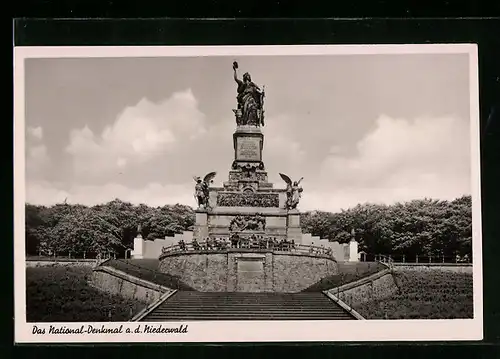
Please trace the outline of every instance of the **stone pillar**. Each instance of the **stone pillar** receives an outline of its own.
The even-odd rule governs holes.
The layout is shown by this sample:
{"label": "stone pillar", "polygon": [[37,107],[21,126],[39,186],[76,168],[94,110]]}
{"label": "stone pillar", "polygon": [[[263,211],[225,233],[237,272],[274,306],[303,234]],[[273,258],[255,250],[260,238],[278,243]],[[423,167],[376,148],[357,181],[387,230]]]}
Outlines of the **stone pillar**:
{"label": "stone pillar", "polygon": [[342,243],[342,248],[344,255],[343,254],[344,260],[345,261],[349,261],[350,259],[350,250],[349,245],[348,243],[344,243],[343,245]]}
{"label": "stone pillar", "polygon": [[288,241],[293,239],[296,243],[301,243],[302,241],[302,235],[300,223],[300,212],[296,210],[290,210],[288,213],[288,218],[287,222],[288,226],[287,231],[287,237]]}
{"label": "stone pillar", "polygon": [[349,261],[351,262],[355,262],[359,261],[358,254],[358,242],[354,240],[353,240],[349,242]]}
{"label": "stone pillar", "polygon": [[208,237],[209,233],[208,228],[208,215],[206,211],[203,211],[200,210],[196,211],[196,218],[195,226],[193,234],[193,238],[196,238],[197,240],[201,240],[204,238]]}
{"label": "stone pillar", "polygon": [[186,242],[191,242],[193,238],[193,232],[191,231],[184,231],[183,234],[183,240]]}
{"label": "stone pillar", "polygon": [[143,240],[142,235],[139,234],[135,239],[134,237],[134,246],[132,252],[131,250],[131,254],[132,258],[137,259],[142,259],[144,255],[144,238]]}
{"label": "stone pillar", "polygon": [[235,153],[234,160],[240,162],[258,162],[262,161],[262,155],[264,136],[259,127],[251,126],[238,126],[238,127],[233,135],[234,153]]}
{"label": "stone pillar", "polygon": [[302,240],[301,244],[307,245],[311,245],[312,241],[312,235],[311,233],[307,233],[302,235]]}

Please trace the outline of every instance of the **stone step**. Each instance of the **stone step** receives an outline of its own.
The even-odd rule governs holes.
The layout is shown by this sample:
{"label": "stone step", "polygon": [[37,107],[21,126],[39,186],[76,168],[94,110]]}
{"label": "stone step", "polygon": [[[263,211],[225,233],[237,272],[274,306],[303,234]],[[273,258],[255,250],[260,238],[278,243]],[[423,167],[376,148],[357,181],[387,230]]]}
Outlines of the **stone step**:
{"label": "stone step", "polygon": [[219,303],[213,304],[214,303],[204,304],[178,303],[166,303],[168,304],[161,305],[157,308],[169,307],[168,308],[182,307],[183,308],[208,308],[217,309],[234,308],[238,310],[242,310],[246,308],[252,310],[261,308],[278,309],[289,309],[296,310],[302,308],[318,308],[322,309],[327,308],[331,308],[331,305],[313,305],[309,303],[298,304],[293,306],[287,306],[272,304],[266,304],[256,305],[258,304],[250,305],[235,305]]}
{"label": "stone step", "polygon": [[295,293],[291,294],[279,293],[249,293],[233,292],[229,293],[217,292],[207,292],[179,291],[148,314],[142,321],[165,321],[172,320],[179,321],[220,320],[334,320],[355,319],[352,315],[321,293]]}
{"label": "stone step", "polygon": [[269,303],[281,303],[300,304],[305,302],[312,303],[326,303],[325,299],[320,298],[316,299],[304,300],[297,299],[285,300],[280,300],[263,298],[260,300],[240,298],[242,299],[240,300],[237,298],[227,298],[221,297],[219,298],[196,299],[182,298],[176,299],[177,303],[178,302],[201,303],[200,304],[212,302],[215,303],[219,303],[223,302],[226,303],[245,304],[249,304],[256,303],[254,304]]}
{"label": "stone step", "polygon": [[273,314],[253,314],[255,313],[247,314],[243,313],[225,314],[220,313],[206,314],[198,314],[180,313],[176,314],[172,313],[173,314],[161,314],[148,316],[147,321],[158,318],[162,318],[166,321],[173,320],[189,318],[211,318],[220,320],[223,318],[231,318],[234,320],[238,320],[241,318],[250,318],[256,320],[267,320],[268,318],[279,319],[296,318],[300,318],[300,320],[314,320],[318,319],[322,320],[329,319],[335,319],[340,318],[353,319],[352,317],[344,315],[326,315],[322,314],[312,315],[303,315],[289,314],[285,315]]}
{"label": "stone step", "polygon": [[169,307],[170,308],[176,307],[191,308],[211,308],[215,309],[220,308],[234,308],[239,310],[247,308],[249,309],[262,308],[268,308],[275,309],[279,308],[284,309],[291,309],[295,310],[298,308],[305,308],[306,306],[309,308],[331,308],[331,304],[327,304],[319,303],[316,304],[312,303],[299,303],[292,305],[288,305],[268,303],[243,304],[221,303],[191,303],[174,302],[161,305],[157,308]]}
{"label": "stone step", "polygon": [[208,292],[186,291],[179,291],[176,295],[177,298],[186,298],[193,299],[198,298],[206,300],[212,298],[228,298],[226,299],[236,298],[240,300],[243,299],[253,299],[260,300],[264,299],[275,300],[291,300],[295,299],[300,300],[308,300],[316,298],[326,298],[322,293],[313,293],[309,292],[305,293],[280,293],[258,292],[247,293],[241,292]]}
{"label": "stone step", "polygon": [[268,321],[272,320],[287,321],[293,321],[316,320],[352,320],[352,317],[320,317],[316,318],[306,317],[308,318],[289,316],[283,317],[261,316],[263,317],[255,316],[241,316],[230,317],[226,317],[222,316],[215,317],[193,316],[194,317],[184,316],[176,318],[174,317],[166,318],[162,317],[150,318],[144,319],[144,321],[155,322],[164,322],[169,320],[178,322],[191,321],[195,322],[198,321]]}
{"label": "stone step", "polygon": [[313,311],[302,311],[298,310],[294,311],[278,311],[274,310],[264,311],[237,311],[233,310],[229,311],[197,311],[185,309],[183,310],[177,309],[168,311],[156,310],[148,316],[150,317],[154,317],[158,316],[172,318],[170,317],[195,316],[208,317],[231,316],[235,317],[244,316],[257,316],[266,317],[270,316],[275,317],[284,317],[291,316],[304,318],[317,317],[351,317],[348,313],[341,311],[327,311],[323,310]]}
{"label": "stone step", "polygon": [[317,311],[271,311],[233,311],[200,311],[188,310],[186,309],[182,310],[176,309],[178,310],[165,311],[155,310],[155,315],[166,315],[170,316],[187,315],[204,315],[208,316],[227,315],[232,315],[236,316],[241,315],[260,315],[283,316],[291,315],[298,316],[307,316],[316,315],[320,316],[324,315],[331,316],[344,316],[344,312]]}
{"label": "stone step", "polygon": [[184,312],[188,311],[193,312],[204,312],[208,313],[217,312],[233,312],[238,313],[261,312],[265,312],[288,313],[292,312],[301,313],[314,313],[319,312],[338,313],[342,313],[342,310],[337,310],[329,308],[310,308],[312,307],[304,308],[299,307],[295,308],[283,308],[269,307],[241,308],[231,307],[227,308],[219,307],[202,307],[204,308],[197,307],[175,306],[170,307],[158,307],[155,312]]}

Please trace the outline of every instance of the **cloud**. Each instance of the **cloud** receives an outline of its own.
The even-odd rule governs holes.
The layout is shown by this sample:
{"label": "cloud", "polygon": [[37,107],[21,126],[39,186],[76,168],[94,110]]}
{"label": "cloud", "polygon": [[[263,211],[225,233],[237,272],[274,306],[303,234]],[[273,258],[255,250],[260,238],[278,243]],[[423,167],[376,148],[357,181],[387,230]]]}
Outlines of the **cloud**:
{"label": "cloud", "polygon": [[[336,145],[332,145],[324,160],[320,164],[318,173],[308,173],[302,184],[305,188],[299,210],[321,210],[336,211],[354,206],[359,203],[391,203],[427,197],[441,199],[452,199],[470,193],[469,129],[465,122],[451,117],[435,118],[421,118],[413,120],[398,119],[382,116],[375,123],[375,127],[358,141],[355,154],[347,155],[348,151]],[[142,186],[131,186],[113,181],[100,185],[85,185],[77,180],[70,185],[31,180],[27,185],[27,198],[30,203],[48,205],[61,202],[68,197],[68,202],[90,205],[107,202],[117,198],[137,204],[144,203],[153,206],[180,203],[195,206],[190,174],[186,173],[186,181],[182,184],[149,182]],[[278,171],[285,168],[284,172],[294,177],[293,170],[312,161],[306,157],[306,152],[295,138],[285,132],[278,134],[279,124],[277,120],[277,127],[266,133],[267,151],[272,163],[267,168]],[[31,148],[30,158],[43,158],[46,153],[42,146]],[[126,157],[117,157],[118,165],[125,166]],[[90,132],[85,130],[80,138],[92,137]],[[88,151],[101,151],[93,147],[87,147]],[[214,136],[220,132],[210,129]],[[271,179],[277,185],[282,181]]]}
{"label": "cloud", "polygon": [[39,127],[27,127],[27,131],[28,135],[35,139],[42,140],[43,136],[43,131],[42,127],[38,126]]}
{"label": "cloud", "polygon": [[303,170],[302,165],[307,157],[307,153],[302,144],[295,128],[293,124],[295,119],[285,115],[278,115],[266,120],[266,124],[263,130],[265,138],[264,142],[263,159],[269,172],[270,180],[275,181],[282,182],[278,175],[278,171],[287,173],[292,177]]}
{"label": "cloud", "polygon": [[26,143],[26,175],[29,177],[34,177],[41,176],[47,168],[50,163],[50,159],[48,153],[47,147],[43,142],[43,131],[42,127],[38,126],[39,127],[27,127],[27,131],[28,137]]}
{"label": "cloud", "polygon": [[119,115],[114,123],[103,130],[101,134],[97,135],[87,126],[71,131],[69,143],[65,151],[72,156],[75,174],[87,176],[101,175],[117,169],[123,168],[131,164],[142,163],[169,152],[173,148],[180,142],[196,139],[206,132],[205,123],[205,116],[198,108],[198,103],[191,90],[174,93],[171,97],[159,103],[153,103],[144,98],[136,106],[128,107]]}
{"label": "cloud", "polygon": [[67,203],[88,205],[90,206],[111,201],[116,198],[136,204],[143,203],[152,206],[160,206],[179,203],[187,205],[195,206],[195,201],[193,195],[193,186],[185,185],[163,185],[156,183],[150,183],[143,187],[139,188],[131,188],[118,183],[109,183],[105,185],[88,185],[74,184],[67,188],[63,188],[63,184],[55,184],[45,181],[32,181],[27,183],[26,188],[27,203],[36,204],[51,205],[62,202],[67,198]]}
{"label": "cloud", "polygon": [[344,155],[338,147],[321,163],[319,180],[311,185],[311,193],[305,190],[301,208],[314,209],[334,209],[347,208],[364,202],[391,203],[427,197],[443,199],[452,199],[470,193],[470,141],[469,128],[466,122],[453,117],[433,118],[420,118],[413,120],[391,118],[387,116],[381,116],[376,122],[375,129],[364,136],[357,144],[357,153],[353,156]]}

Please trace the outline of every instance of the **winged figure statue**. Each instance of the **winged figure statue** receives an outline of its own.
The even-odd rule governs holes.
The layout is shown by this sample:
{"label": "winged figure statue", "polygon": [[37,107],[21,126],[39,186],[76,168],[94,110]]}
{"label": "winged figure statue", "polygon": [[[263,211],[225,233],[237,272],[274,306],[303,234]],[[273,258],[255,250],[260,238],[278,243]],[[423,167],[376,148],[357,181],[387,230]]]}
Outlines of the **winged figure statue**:
{"label": "winged figure statue", "polygon": [[196,184],[195,187],[195,198],[197,201],[199,209],[200,207],[209,208],[209,187],[212,182],[213,184],[213,179],[217,172],[210,172],[205,175],[203,179],[198,176],[194,176],[193,178]]}
{"label": "winged figure statue", "polygon": [[286,209],[295,209],[300,201],[301,195],[303,191],[302,187],[300,187],[300,184],[303,179],[303,177],[296,181],[292,182],[289,176],[282,173],[279,173],[281,177],[285,182],[287,186],[286,190],[287,198],[285,205]]}
{"label": "winged figure statue", "polygon": [[193,178],[196,183],[195,188],[195,192],[194,196],[196,199],[199,208],[203,207],[208,209],[208,199],[209,195],[208,190],[217,172],[208,172],[202,180],[200,176],[194,176]]}

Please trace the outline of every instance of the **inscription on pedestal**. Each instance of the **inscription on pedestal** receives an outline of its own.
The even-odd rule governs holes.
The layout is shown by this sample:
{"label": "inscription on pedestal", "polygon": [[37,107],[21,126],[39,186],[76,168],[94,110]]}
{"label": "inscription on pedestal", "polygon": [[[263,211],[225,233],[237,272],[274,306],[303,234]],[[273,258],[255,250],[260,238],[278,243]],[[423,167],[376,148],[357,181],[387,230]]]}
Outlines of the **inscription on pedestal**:
{"label": "inscription on pedestal", "polygon": [[236,145],[236,159],[240,161],[261,161],[261,141],[259,137],[238,137]]}

